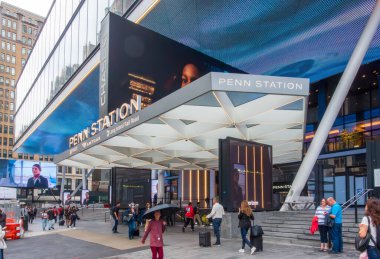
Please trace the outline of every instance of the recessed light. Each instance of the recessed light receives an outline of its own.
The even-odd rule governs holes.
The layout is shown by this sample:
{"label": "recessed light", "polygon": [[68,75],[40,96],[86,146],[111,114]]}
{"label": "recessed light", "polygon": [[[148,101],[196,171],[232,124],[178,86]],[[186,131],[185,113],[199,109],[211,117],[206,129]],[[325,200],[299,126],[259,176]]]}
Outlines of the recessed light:
{"label": "recessed light", "polygon": [[364,74],[363,73],[362,78],[365,78],[367,76]]}
{"label": "recessed light", "polygon": [[362,88],[358,87],[357,90],[360,90]]}
{"label": "recessed light", "polygon": [[372,83],[373,85],[377,85],[377,83],[375,82]]}

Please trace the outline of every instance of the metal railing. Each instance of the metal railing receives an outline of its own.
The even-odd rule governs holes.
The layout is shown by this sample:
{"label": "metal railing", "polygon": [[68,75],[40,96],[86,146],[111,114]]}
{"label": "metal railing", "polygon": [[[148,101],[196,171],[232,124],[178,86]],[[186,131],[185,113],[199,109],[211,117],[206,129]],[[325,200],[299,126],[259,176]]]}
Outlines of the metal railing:
{"label": "metal railing", "polygon": [[357,203],[361,198],[366,196],[369,192],[373,190],[374,189],[364,189],[361,191],[357,192],[357,194],[356,195],[352,197],[343,204],[342,205],[342,213],[346,211],[347,209],[353,205],[354,205],[355,211],[355,223],[358,223],[358,216]]}

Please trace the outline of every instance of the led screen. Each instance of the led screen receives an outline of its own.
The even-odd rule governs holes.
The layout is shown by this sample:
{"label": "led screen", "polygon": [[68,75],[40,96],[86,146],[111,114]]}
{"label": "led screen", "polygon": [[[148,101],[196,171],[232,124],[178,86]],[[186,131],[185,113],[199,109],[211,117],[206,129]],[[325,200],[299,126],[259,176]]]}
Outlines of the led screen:
{"label": "led screen", "polygon": [[57,178],[57,169],[56,165],[52,163],[18,160],[4,160],[0,160],[0,169],[1,171],[0,186],[15,187],[20,187],[35,188],[40,189],[53,188],[56,186]]}
{"label": "led screen", "polygon": [[[103,22],[101,34],[101,50],[100,81],[99,89],[100,97],[100,109],[101,117],[120,107],[124,103],[132,99],[136,99],[136,95],[142,96],[142,107],[146,107],[174,91],[183,87],[202,76],[212,71],[223,72],[241,72],[241,71],[186,46],[111,13]],[[108,81],[105,86],[102,80],[108,77]]]}

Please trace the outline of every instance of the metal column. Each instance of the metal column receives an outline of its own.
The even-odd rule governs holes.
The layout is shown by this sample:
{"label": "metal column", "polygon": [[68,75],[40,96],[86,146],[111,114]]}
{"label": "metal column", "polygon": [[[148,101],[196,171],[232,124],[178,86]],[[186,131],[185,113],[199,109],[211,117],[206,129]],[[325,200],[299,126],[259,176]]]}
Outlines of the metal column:
{"label": "metal column", "polygon": [[82,190],[87,190],[87,180],[86,173],[86,169],[81,169],[82,171]]}
{"label": "metal column", "polygon": [[[321,151],[341,107],[345,99],[360,66],[378,27],[380,19],[380,0],[376,2],[376,4],[366,26],[363,31],[344,72],[340,80],[328,106],[321,121],[309,148],[305,156],[294,180],[291,188],[286,199],[286,202],[292,202],[298,200],[301,192],[305,185]],[[289,207],[285,204],[281,207],[281,211],[286,211]]]}
{"label": "metal column", "polygon": [[60,199],[62,202],[63,204],[63,194],[65,186],[65,177],[67,169],[67,167],[66,166],[62,166],[62,177],[61,184],[60,195]]}
{"label": "metal column", "polygon": [[163,170],[158,170],[158,183],[157,188],[158,186],[157,193],[157,203],[161,203],[160,202],[164,203],[165,201],[164,202],[165,191],[164,174],[165,171]]}

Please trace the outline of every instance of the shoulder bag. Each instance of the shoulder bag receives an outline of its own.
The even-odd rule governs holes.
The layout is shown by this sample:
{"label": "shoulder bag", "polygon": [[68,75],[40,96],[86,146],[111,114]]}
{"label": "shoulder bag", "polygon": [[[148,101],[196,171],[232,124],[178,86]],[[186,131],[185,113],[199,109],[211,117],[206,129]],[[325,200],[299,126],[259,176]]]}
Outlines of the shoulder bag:
{"label": "shoulder bag", "polygon": [[360,238],[359,233],[355,238],[355,248],[356,250],[361,252],[365,251],[368,247],[371,238],[370,225],[371,223],[369,218],[367,215],[368,225],[368,230],[366,236],[364,238]]}

